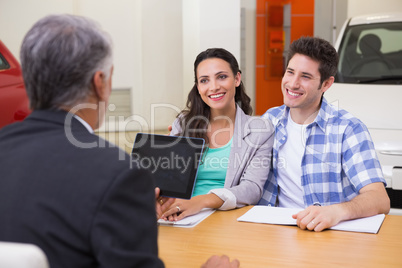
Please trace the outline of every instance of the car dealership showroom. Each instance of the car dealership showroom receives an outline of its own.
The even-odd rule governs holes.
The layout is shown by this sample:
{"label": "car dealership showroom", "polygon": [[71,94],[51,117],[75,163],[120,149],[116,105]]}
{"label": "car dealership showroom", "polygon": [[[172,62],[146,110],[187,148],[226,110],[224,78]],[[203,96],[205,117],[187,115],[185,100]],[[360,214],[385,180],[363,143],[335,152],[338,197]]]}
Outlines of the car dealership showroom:
{"label": "car dealership showroom", "polygon": [[[62,254],[80,267],[135,267],[338,267],[402,267],[402,0],[40,0],[0,0],[0,115],[0,223],[0,267],[69,267]],[[96,223],[108,201],[129,209],[129,197],[108,197],[120,177],[113,179],[92,212],[86,202],[97,202],[91,192],[104,186],[91,179],[76,184],[82,189],[66,194],[70,187],[61,187],[65,178],[84,175],[90,162],[101,161],[80,157],[80,150],[89,151],[95,147],[102,154],[116,149],[116,157],[101,164],[99,177],[104,177],[110,161],[112,171],[130,157],[130,170],[144,169],[153,174],[148,177],[138,172],[157,190],[151,204],[152,224],[137,231],[142,234],[137,247],[118,238],[131,218],[123,216],[117,234],[106,217],[118,218],[120,211],[113,207]],[[110,63],[106,72],[98,67],[88,72],[88,102],[73,105],[63,100],[74,94],[60,90],[50,93],[39,87],[54,69],[60,68],[60,80],[72,73],[65,84],[78,84],[74,80],[87,70],[85,61],[64,50],[66,43],[56,49],[57,65],[46,59],[50,49],[38,53],[42,41],[56,47],[58,39],[71,29],[66,28],[51,40],[31,31],[38,21],[49,16],[88,20],[95,26],[77,23],[76,28],[100,28],[110,49],[102,64]],[[64,133],[71,147],[80,147],[74,160],[65,162],[58,168],[61,179],[50,173],[69,151],[51,144],[57,136],[47,127],[38,128],[38,114],[59,110],[66,114]],[[336,72],[329,73],[329,51],[312,47],[305,54],[291,45],[300,40],[321,40],[337,52]],[[329,131],[326,105],[330,106],[336,115],[355,124],[344,129],[344,121]],[[92,138],[79,140],[72,131],[73,121],[84,126]],[[372,184],[380,185],[389,203],[388,211],[374,209],[383,202]],[[206,164],[213,154],[226,154],[226,162],[219,160],[219,172]],[[250,121],[265,122],[265,128],[239,121],[239,112]],[[72,224],[81,214],[92,218],[87,225]],[[293,209],[286,220],[284,215],[261,209]],[[157,261],[130,263],[130,254]],[[183,141],[201,143],[196,151],[180,145]],[[253,137],[260,143],[268,128],[271,133],[266,143],[248,144]],[[56,184],[50,197],[32,192],[49,188]],[[142,184],[134,191],[144,197],[150,188]],[[257,157],[265,163],[265,173],[254,166]],[[70,197],[71,207],[58,202],[65,196]],[[59,224],[68,230],[61,235],[54,230]],[[150,252],[135,252],[146,248],[147,243],[155,244]],[[314,97],[318,100],[316,109],[307,109]],[[304,212],[311,216],[306,224],[299,218]],[[231,163],[234,150],[239,156],[238,163]],[[89,34],[76,43],[92,42]],[[193,177],[189,181],[181,182],[183,173]],[[301,122],[296,115],[311,111]],[[296,133],[299,147],[289,142]],[[55,21],[37,28],[54,28]],[[181,156],[186,169],[178,171]],[[84,190],[89,181],[93,182],[87,195]],[[46,84],[55,89],[59,86],[57,81]],[[153,161],[154,154],[163,157],[162,161]],[[308,85],[319,85],[312,94]],[[161,145],[166,139],[172,139],[166,148]],[[53,97],[52,107],[43,105]],[[309,66],[316,66],[316,73],[308,71]],[[33,76],[33,68],[44,70]],[[193,222],[179,223],[193,216]],[[68,62],[69,66],[63,69],[59,65]],[[100,49],[96,44],[87,51]],[[52,180],[41,179],[48,174]],[[105,237],[97,242],[96,235]],[[178,193],[182,186],[186,194]],[[48,152],[45,142],[53,149]],[[139,212],[124,210],[127,214]]]}

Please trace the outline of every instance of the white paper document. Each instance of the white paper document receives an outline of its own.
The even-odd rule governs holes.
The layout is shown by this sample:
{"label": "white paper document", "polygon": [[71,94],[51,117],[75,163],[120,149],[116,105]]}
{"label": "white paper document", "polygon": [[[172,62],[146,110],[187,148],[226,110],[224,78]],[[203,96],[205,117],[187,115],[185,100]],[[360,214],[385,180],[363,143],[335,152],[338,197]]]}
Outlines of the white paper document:
{"label": "white paper document", "polygon": [[186,228],[194,227],[214,212],[216,211],[212,209],[204,209],[197,213],[197,214],[186,217],[181,220],[177,221],[169,221],[161,219],[158,220],[158,225],[165,226],[181,227]]}
{"label": "white paper document", "polygon": [[[297,213],[303,209],[287,208],[274,207],[264,206],[255,206],[252,208],[243,215],[236,220],[241,221],[259,223],[275,224],[284,225],[296,225],[296,220],[292,218],[292,215]],[[374,216],[352,220],[340,222],[340,223],[328,229],[336,230],[357,232],[374,233],[378,233],[378,232],[384,220],[385,216],[384,214],[380,214]]]}

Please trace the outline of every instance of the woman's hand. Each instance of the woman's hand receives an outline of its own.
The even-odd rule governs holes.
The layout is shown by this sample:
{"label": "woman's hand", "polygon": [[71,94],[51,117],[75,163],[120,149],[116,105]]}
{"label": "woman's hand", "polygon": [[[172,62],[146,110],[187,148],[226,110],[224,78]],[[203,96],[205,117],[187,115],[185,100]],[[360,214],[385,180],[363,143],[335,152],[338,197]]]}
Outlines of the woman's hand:
{"label": "woman's hand", "polygon": [[158,196],[160,195],[160,190],[157,186],[155,189],[155,194],[156,204],[155,202],[156,213],[157,219],[159,219],[164,211],[166,210],[174,203],[175,199],[175,198],[162,197]]}
{"label": "woman's hand", "polygon": [[193,197],[189,200],[181,199],[177,199],[175,203],[171,207],[165,211],[161,217],[163,219],[171,221],[177,221],[182,219],[188,216],[196,214],[204,208],[211,208],[215,209],[221,207],[224,201],[217,196],[218,195],[212,194],[204,194],[206,195],[201,195]]}
{"label": "woman's hand", "polygon": [[161,217],[163,219],[171,221],[177,221],[182,219],[187,216],[193,215],[199,212],[203,207],[200,198],[197,198],[193,197],[192,199],[188,200],[181,199],[177,199],[175,203],[168,209],[165,211]]}

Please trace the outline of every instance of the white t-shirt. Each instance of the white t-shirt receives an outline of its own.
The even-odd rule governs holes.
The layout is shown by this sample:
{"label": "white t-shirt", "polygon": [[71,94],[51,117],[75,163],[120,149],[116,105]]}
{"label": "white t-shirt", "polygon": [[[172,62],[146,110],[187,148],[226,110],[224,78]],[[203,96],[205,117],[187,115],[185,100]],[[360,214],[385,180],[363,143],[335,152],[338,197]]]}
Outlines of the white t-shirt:
{"label": "white t-shirt", "polygon": [[288,134],[286,143],[281,147],[278,153],[278,177],[279,193],[278,195],[279,207],[301,208],[305,208],[303,197],[303,190],[301,184],[301,177],[302,173],[301,164],[302,158],[304,154],[306,141],[305,131],[307,125],[301,125],[294,122],[291,117],[289,112],[288,119],[288,123],[286,127],[287,134]]}

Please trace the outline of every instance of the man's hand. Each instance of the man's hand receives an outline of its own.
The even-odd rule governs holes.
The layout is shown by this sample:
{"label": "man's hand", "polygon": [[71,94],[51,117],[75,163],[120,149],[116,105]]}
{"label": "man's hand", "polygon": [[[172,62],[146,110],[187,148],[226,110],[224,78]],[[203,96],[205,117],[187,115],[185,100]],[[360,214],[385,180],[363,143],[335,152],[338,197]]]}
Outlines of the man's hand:
{"label": "man's hand", "polygon": [[231,263],[229,257],[225,255],[219,256],[214,255],[207,260],[207,262],[202,265],[201,268],[238,268],[240,265],[239,261],[236,259],[234,259]]}
{"label": "man's hand", "polygon": [[358,195],[350,201],[321,207],[322,206],[311,206],[293,216],[294,219],[297,219],[297,224],[301,229],[305,229],[317,231],[321,231],[327,228],[329,228],[337,224],[341,221],[349,220],[376,215],[382,213],[387,214],[390,209],[390,201],[384,186],[383,182],[375,182],[367,185],[361,188]]}
{"label": "man's hand", "polygon": [[331,205],[329,206],[310,206],[304,210],[292,216],[295,219],[297,219],[297,226],[302,229],[315,230],[313,231],[319,232],[323,230],[331,227],[337,224],[341,221],[341,217],[342,213],[339,206],[335,205]]}
{"label": "man's hand", "polygon": [[159,198],[160,192],[160,190],[157,186],[155,189],[155,195],[156,203],[155,203],[157,219],[159,219],[163,213],[167,209],[174,203],[175,199],[176,198],[160,197]]}

